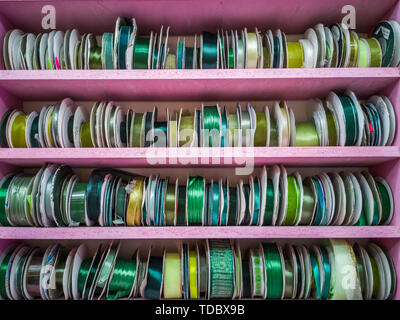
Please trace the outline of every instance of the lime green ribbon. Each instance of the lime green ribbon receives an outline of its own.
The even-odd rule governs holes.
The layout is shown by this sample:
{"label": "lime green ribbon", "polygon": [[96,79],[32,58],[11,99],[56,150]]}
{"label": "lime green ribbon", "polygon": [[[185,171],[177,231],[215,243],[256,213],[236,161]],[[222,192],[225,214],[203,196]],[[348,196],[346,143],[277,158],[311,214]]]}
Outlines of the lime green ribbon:
{"label": "lime green ribbon", "polygon": [[295,145],[298,146],[319,146],[319,140],[317,132],[314,123],[310,122],[299,122],[301,123],[296,123],[296,141]]}
{"label": "lime green ribbon", "polygon": [[293,176],[287,176],[287,183],[288,201],[285,219],[284,218],[283,224],[284,226],[293,225],[294,225],[297,220],[300,210],[300,189],[297,182],[295,177]]}

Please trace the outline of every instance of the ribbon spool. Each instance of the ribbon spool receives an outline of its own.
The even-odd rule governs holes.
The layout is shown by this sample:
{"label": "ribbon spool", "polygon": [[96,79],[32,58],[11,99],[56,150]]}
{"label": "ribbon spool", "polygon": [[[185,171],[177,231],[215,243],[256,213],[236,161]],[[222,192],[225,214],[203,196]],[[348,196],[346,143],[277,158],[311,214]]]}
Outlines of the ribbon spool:
{"label": "ribbon spool", "polygon": [[216,34],[213,34],[208,32],[204,32],[202,35],[201,39],[202,43],[201,52],[201,65],[202,69],[217,69],[218,67],[218,38]]}
{"label": "ribbon spool", "polygon": [[150,45],[150,40],[149,38],[141,37],[136,37],[135,42],[134,48],[133,63],[133,68],[136,69],[149,69],[149,64],[148,64]]}
{"label": "ribbon spool", "polygon": [[26,124],[27,116],[20,113],[17,113],[17,114],[10,124],[11,130],[10,136],[10,140],[12,147],[19,148],[25,148],[27,147],[26,138]]}
{"label": "ribbon spool", "polygon": [[310,122],[303,122],[301,123],[296,123],[296,141],[295,146],[319,146],[319,140],[317,132],[314,123]]}
{"label": "ribbon spool", "polygon": [[136,278],[137,265],[137,261],[126,260],[122,260],[118,259],[115,261],[115,265],[112,270],[112,273],[108,287],[108,295],[107,299],[111,300],[125,298],[129,298],[133,290]]}
{"label": "ribbon spool", "polygon": [[164,278],[164,299],[180,299],[182,296],[182,292],[181,281],[182,283],[181,274],[181,258],[179,253],[170,252],[166,252],[165,255]]}
{"label": "ribbon spool", "polygon": [[203,143],[204,147],[219,147],[221,140],[221,116],[220,111],[218,106],[203,106]]}
{"label": "ribbon spool", "polygon": [[204,208],[205,186],[205,182],[204,178],[200,177],[192,177],[188,179],[187,186],[187,210],[186,208],[187,213],[187,217],[189,225],[201,225],[203,222]]}
{"label": "ribbon spool", "polygon": [[288,68],[301,68],[303,65],[304,57],[303,52],[303,48],[300,42],[287,42],[288,58]]}
{"label": "ribbon spool", "polygon": [[283,268],[282,265],[282,255],[281,250],[279,246],[275,244],[266,243],[262,245],[264,254],[265,268],[267,277],[266,281],[267,289],[266,287],[267,294],[267,298],[279,299],[282,297],[284,288]]}

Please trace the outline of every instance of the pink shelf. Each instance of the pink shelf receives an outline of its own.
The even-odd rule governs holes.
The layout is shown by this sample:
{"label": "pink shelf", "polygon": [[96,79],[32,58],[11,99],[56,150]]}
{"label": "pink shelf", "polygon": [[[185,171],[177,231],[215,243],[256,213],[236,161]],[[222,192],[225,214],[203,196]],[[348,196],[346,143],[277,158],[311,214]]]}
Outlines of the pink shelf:
{"label": "pink shelf", "polygon": [[323,69],[277,69],[213,70],[87,70],[83,72],[79,70],[10,71],[0,70],[0,87],[22,100],[50,100],[68,96],[76,100],[96,100],[100,99],[149,101],[164,100],[200,100],[204,101],[228,99],[232,101],[249,99],[253,100],[278,99],[305,99],[325,96],[332,90],[341,91],[348,88],[356,92],[359,97],[366,97],[389,87],[400,78],[400,68],[359,68]]}
{"label": "pink shelf", "polygon": [[253,161],[256,166],[280,163],[286,165],[299,166],[309,166],[313,165],[326,166],[332,165],[349,166],[374,165],[400,158],[400,147],[394,146],[392,147],[288,147],[280,148],[276,147],[234,148],[126,148],[119,149],[113,148],[95,148],[79,149],[75,148],[65,149],[52,148],[46,149],[12,149],[0,148],[0,163],[11,165],[30,166],[40,166],[46,162],[62,163],[77,167],[96,167],[100,166],[113,167],[125,167],[174,166],[181,165],[195,167],[205,166],[222,167],[240,166]]}
{"label": "pink shelf", "polygon": [[321,238],[400,238],[400,226],[346,227],[311,227],[307,226],[299,227],[264,227],[240,226],[238,227],[108,227],[51,228],[32,228],[0,227],[0,239],[42,239],[46,240],[51,239],[206,239],[215,238],[248,239]]}

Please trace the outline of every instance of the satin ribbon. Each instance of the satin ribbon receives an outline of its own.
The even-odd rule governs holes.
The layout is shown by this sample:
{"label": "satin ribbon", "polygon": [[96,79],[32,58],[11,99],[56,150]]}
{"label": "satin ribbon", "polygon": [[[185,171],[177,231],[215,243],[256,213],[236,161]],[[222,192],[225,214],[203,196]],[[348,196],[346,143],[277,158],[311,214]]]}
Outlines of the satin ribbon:
{"label": "satin ribbon", "polygon": [[267,179],[266,194],[265,212],[264,217],[263,225],[266,226],[270,226],[272,225],[274,209],[274,201],[275,203],[274,196],[274,188],[272,179]]}
{"label": "satin ribbon", "polygon": [[388,191],[385,186],[381,183],[377,181],[375,181],[376,186],[381,200],[382,208],[382,218],[381,220],[383,223],[388,221],[390,217],[391,206],[390,205],[390,197]]}
{"label": "satin ribbon", "polygon": [[298,42],[287,42],[288,58],[288,68],[300,68],[302,67],[304,58],[302,45]]}
{"label": "satin ribbon", "polygon": [[241,121],[242,140],[242,147],[246,147],[250,145],[247,144],[250,142],[250,139],[247,139],[247,138],[250,133],[251,136],[251,121],[249,112],[242,112]]}
{"label": "satin ribbon", "polygon": [[319,268],[318,264],[317,259],[315,256],[314,251],[313,253],[311,249],[309,252],[311,265],[312,269],[313,279],[314,285],[315,283],[317,297],[318,299],[322,299],[321,288],[321,280]]}
{"label": "satin ribbon", "polygon": [[209,225],[216,226],[218,226],[219,220],[219,207],[220,195],[220,191],[219,184],[215,182],[212,185],[211,191],[212,197],[210,201],[211,204],[212,202],[212,208],[211,217],[209,223]]}
{"label": "satin ribbon", "polygon": [[359,54],[358,42],[356,36],[354,32],[350,32],[350,51],[351,49],[350,56],[349,67],[357,67],[358,60]]}
{"label": "satin ribbon", "polygon": [[225,112],[221,114],[221,133],[222,131],[221,138],[221,147],[225,147],[227,146],[228,138],[227,124],[227,120],[228,120]]}
{"label": "satin ribbon", "polygon": [[148,266],[147,277],[147,281],[146,286],[144,290],[144,297],[148,299],[161,299],[161,292],[163,277],[163,267],[164,261],[163,257],[150,257]]}
{"label": "satin ribbon", "polygon": [[325,107],[325,112],[327,120],[328,134],[329,146],[337,146],[338,138],[338,131],[334,117],[333,113],[330,109],[326,108]]}
{"label": "satin ribbon", "polygon": [[293,296],[294,286],[294,267],[289,259],[285,259],[285,273],[284,275],[285,279],[284,298],[290,298]]}
{"label": "satin ribbon", "polygon": [[89,68],[92,69],[102,69],[102,48],[97,46],[93,48],[92,47],[89,53]]}
{"label": "satin ribbon", "polygon": [[181,258],[179,253],[167,252],[165,255],[164,280],[164,299],[178,299],[182,298],[182,294],[181,263]]}
{"label": "satin ribbon", "polygon": [[221,121],[220,112],[217,106],[204,106],[203,111],[203,141],[204,147],[219,147],[221,138]]}
{"label": "satin ribbon", "polygon": [[273,64],[273,68],[279,68],[280,64],[280,50],[281,50],[280,46],[279,37],[275,36],[273,37],[274,45],[274,51]]}
{"label": "satin ribbon", "polygon": [[176,69],[176,56],[174,54],[170,53],[167,55],[166,62],[166,69]]}
{"label": "satin ribbon", "polygon": [[310,122],[299,122],[301,123],[296,123],[296,146],[319,146],[319,140],[317,132],[314,123]]}
{"label": "satin ribbon", "polygon": [[315,201],[314,194],[310,186],[307,185],[303,183],[303,200],[302,215],[301,224],[306,225],[312,224],[311,223],[313,218],[315,205]]}
{"label": "satin ribbon", "polygon": [[213,34],[208,32],[204,32],[202,35],[202,53],[201,51],[202,59],[202,69],[216,69],[218,66],[218,38],[216,34]]}
{"label": "satin ribbon", "polygon": [[356,107],[354,105],[350,97],[344,96],[339,96],[342,105],[345,118],[346,132],[346,146],[353,146],[355,145],[357,141],[358,127],[358,120]]}
{"label": "satin ribbon", "polygon": [[250,263],[247,259],[243,259],[242,262],[242,271],[243,277],[242,281],[243,287],[242,295],[240,298],[246,299],[247,298],[251,298],[251,280],[250,267]]}
{"label": "satin ribbon", "polygon": [[92,148],[93,146],[93,145],[90,133],[90,123],[88,122],[86,122],[82,124],[80,133],[80,137],[81,147],[88,148]]}
{"label": "satin ribbon", "polygon": [[6,206],[6,200],[8,191],[10,184],[14,177],[15,176],[11,175],[4,181],[0,189],[0,224],[3,226],[10,226],[10,224],[7,217]]}
{"label": "satin ribbon", "polygon": [[244,53],[244,49],[243,40],[238,40],[237,55],[237,69],[243,69],[244,67],[245,60]]}
{"label": "satin ribbon", "polygon": [[381,67],[382,63],[382,53],[381,46],[378,40],[374,38],[368,38],[366,40],[369,46],[370,54],[370,67]]}
{"label": "satin ribbon", "polygon": [[187,216],[189,225],[201,225],[203,220],[204,205],[205,189],[205,181],[203,177],[196,176],[198,177],[190,177],[188,182],[187,193]]}
{"label": "satin ribbon", "polygon": [[6,291],[7,280],[7,276],[8,278],[7,272],[9,264],[11,257],[13,254],[13,250],[10,250],[10,252],[6,254],[0,266],[0,296],[4,299],[8,299],[7,290]]}
{"label": "satin ribbon", "polygon": [[11,141],[14,148],[26,148],[27,146],[25,138],[27,116],[22,114],[17,116],[16,116],[12,124],[11,133]]}
{"label": "satin ribbon", "polygon": [[107,299],[110,300],[125,298],[129,297],[135,282],[137,265],[136,261],[124,260],[117,259],[114,267],[108,288],[108,295]]}
{"label": "satin ribbon", "polygon": [[8,148],[9,146],[6,138],[7,136],[7,123],[9,118],[13,111],[13,110],[10,109],[6,111],[5,112],[2,117],[0,123],[0,144],[2,148]]}
{"label": "satin ribbon", "polygon": [[228,218],[227,225],[231,226],[235,226],[237,222],[237,204],[238,206],[237,198],[237,187],[229,187],[229,213]]}
{"label": "satin ribbon", "polygon": [[176,207],[177,201],[175,192],[176,188],[175,184],[168,184],[166,192],[165,201],[165,212],[166,224],[167,226],[171,226],[175,225]]}
{"label": "satin ribbon", "polygon": [[358,67],[364,67],[362,68],[368,67],[370,66],[370,62],[371,58],[369,46],[367,41],[365,40],[367,39],[360,38],[359,41],[359,52]]}
{"label": "satin ribbon", "polygon": [[247,33],[246,46],[246,68],[257,68],[258,58],[258,43],[257,34],[255,33]]}
{"label": "satin ribbon", "polygon": [[300,190],[297,182],[295,177],[293,176],[287,176],[287,185],[288,201],[285,218],[282,225],[286,226],[291,225],[295,225],[296,222],[299,214],[300,208]]}
{"label": "satin ribbon", "polygon": [[317,208],[315,220],[313,224],[316,225],[326,225],[326,219],[327,221],[326,212],[326,205],[325,194],[322,183],[318,177],[313,177],[312,179],[314,183],[317,193]]}
{"label": "satin ribbon", "polygon": [[79,223],[84,223],[85,221],[85,207],[86,195],[87,183],[81,182],[76,182],[72,190],[72,191],[70,199],[70,214],[72,221]]}
{"label": "satin ribbon", "polygon": [[262,245],[264,252],[264,256],[265,266],[266,272],[267,298],[275,299],[279,299],[282,297],[284,280],[283,277],[283,270],[281,260],[281,255],[278,248],[276,244],[272,243],[263,243]]}
{"label": "satin ribbon", "polygon": [[274,147],[278,146],[278,130],[276,122],[273,118],[270,118],[270,141],[269,146]]}
{"label": "satin ribbon", "polygon": [[136,69],[149,69],[148,61],[149,55],[149,51],[150,39],[148,38],[140,37],[136,37],[135,42],[134,49],[133,64],[133,68]]}
{"label": "satin ribbon", "polygon": [[191,250],[189,253],[189,272],[190,292],[190,299],[198,299],[198,295],[197,272],[197,264],[198,266],[197,259],[197,255],[195,250]]}
{"label": "satin ribbon", "polygon": [[142,143],[143,125],[143,119],[144,115],[141,113],[135,113],[133,121],[133,124],[132,129],[133,127],[132,134],[132,146],[135,147],[142,147]]}
{"label": "satin ribbon", "polygon": [[[128,47],[130,40],[132,29],[130,26],[122,26],[120,29],[119,39],[118,44],[118,65],[119,69],[126,69],[126,51]],[[136,42],[135,44],[135,49],[136,47]]]}
{"label": "satin ribbon", "polygon": [[102,39],[102,65],[103,69],[114,69],[114,53],[113,55],[114,49],[114,34],[112,33],[104,33]]}
{"label": "satin ribbon", "polygon": [[237,146],[238,144],[238,140],[239,130],[237,114],[236,113],[234,114],[228,114],[228,118],[229,136],[229,145],[230,147]]}
{"label": "satin ribbon", "polygon": [[185,63],[184,68],[187,69],[192,69],[194,68],[193,64],[194,52],[194,48],[190,47],[186,47],[185,50]]}
{"label": "satin ribbon", "polygon": [[[31,130],[29,135],[30,139],[30,143],[32,148],[39,148],[40,146],[39,142],[37,138],[38,133],[39,129],[38,127],[39,125],[39,116],[36,116],[32,122],[31,126]],[[69,141],[73,141],[73,139]]]}
{"label": "satin ribbon", "polygon": [[186,147],[190,147],[191,143],[193,142],[194,136],[194,117],[192,116],[182,116],[180,121],[179,128],[179,147],[186,146]]}
{"label": "satin ribbon", "polygon": [[260,212],[260,190],[258,178],[256,178],[253,185],[254,193],[254,206],[253,217],[251,225],[258,225],[259,216]]}
{"label": "satin ribbon", "polygon": [[184,49],[184,45],[183,41],[179,41],[178,45],[177,60],[177,69],[183,69],[183,61]]}
{"label": "satin ribbon", "polygon": [[234,53],[232,48],[229,48],[228,55],[228,68],[230,69],[234,69]]}
{"label": "satin ribbon", "polygon": [[224,204],[222,213],[221,214],[221,218],[220,225],[223,226],[227,225],[228,205],[228,198],[227,200],[228,194],[228,189],[227,187],[223,185],[222,189],[223,191],[223,204]]}
{"label": "satin ribbon", "polygon": [[243,219],[241,224],[244,225],[249,225],[251,221],[250,220],[250,186],[247,184],[243,184],[243,190],[245,202],[245,210]]}
{"label": "satin ribbon", "polygon": [[177,220],[176,225],[179,226],[185,226],[186,224],[186,186],[179,186],[178,189],[178,203],[177,216]]}
{"label": "satin ribbon", "polygon": [[265,147],[267,143],[267,139],[268,125],[266,116],[265,112],[256,112],[256,127],[254,137],[254,146],[256,146]]}
{"label": "satin ribbon", "polygon": [[129,183],[133,185],[129,195],[128,206],[126,214],[126,224],[129,226],[140,226],[141,222],[142,204],[143,199],[143,195],[144,177],[136,177]]}
{"label": "satin ribbon", "polygon": [[322,255],[322,266],[324,270],[324,283],[323,287],[321,291],[321,298],[324,299],[328,299],[330,293],[331,277],[331,266],[328,253],[326,249],[325,248],[321,246],[320,248]]}
{"label": "satin ribbon", "polygon": [[234,292],[234,255],[229,240],[209,240],[209,288],[209,298],[219,298],[232,299]]}

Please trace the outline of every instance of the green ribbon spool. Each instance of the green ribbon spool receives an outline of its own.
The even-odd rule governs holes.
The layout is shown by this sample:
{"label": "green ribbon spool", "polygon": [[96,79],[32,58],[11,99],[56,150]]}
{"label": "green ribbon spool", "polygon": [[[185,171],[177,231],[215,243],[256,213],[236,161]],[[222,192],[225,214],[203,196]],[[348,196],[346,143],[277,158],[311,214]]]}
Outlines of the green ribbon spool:
{"label": "green ribbon spool", "polygon": [[102,43],[102,67],[105,69],[114,69],[114,34],[112,33],[105,33],[103,34]]}
{"label": "green ribbon spool", "polygon": [[380,281],[379,270],[377,263],[375,259],[372,255],[369,255],[370,260],[372,269],[373,279],[373,295],[375,298],[378,294],[379,289],[380,285]]}
{"label": "green ribbon spool", "polygon": [[277,125],[275,119],[274,120],[271,116],[270,121],[270,141],[269,146],[274,147],[278,146],[278,139],[279,135],[278,134],[278,130]]}
{"label": "green ribbon spool", "polygon": [[[39,123],[39,116],[36,116],[34,120],[32,121],[31,130],[29,135],[30,143],[32,148],[38,148],[41,146],[36,138],[37,133],[38,135]],[[73,141],[73,138],[72,140],[69,141]]]}
{"label": "green ribbon spool", "polygon": [[89,57],[89,68],[92,69],[102,69],[102,49],[99,47],[95,47],[90,50]]}
{"label": "green ribbon spool", "polygon": [[132,146],[135,147],[141,147],[142,145],[142,141],[143,123],[143,119],[144,115],[141,113],[135,113],[134,119],[133,122],[132,141]]}
{"label": "green ribbon spool", "polygon": [[322,253],[322,263],[325,277],[324,278],[324,285],[322,289],[321,296],[322,299],[328,299],[330,291],[331,277],[331,267],[329,257],[327,250],[323,247],[319,247]]}
{"label": "green ribbon spool", "polygon": [[388,220],[390,216],[391,207],[390,204],[390,197],[388,192],[384,185],[382,183],[375,181],[378,192],[381,200],[382,208],[382,217],[381,221],[384,222],[388,221]]}
{"label": "green ribbon spool", "polygon": [[336,124],[333,113],[330,109],[326,108],[325,111],[327,122],[328,134],[329,146],[337,146],[338,136],[338,131],[336,125]]}
{"label": "green ribbon spool", "polygon": [[342,105],[345,118],[346,132],[346,146],[353,146],[355,145],[357,141],[358,128],[358,122],[357,111],[355,106],[353,102],[350,97],[344,96],[340,96],[339,98],[341,102]]}
{"label": "green ribbon spool", "polygon": [[183,69],[183,61],[184,45],[183,41],[179,41],[178,45],[177,60],[177,69]]}
{"label": "green ribbon spool", "polygon": [[163,257],[150,257],[148,268],[147,277],[147,283],[144,292],[144,297],[148,299],[161,299],[161,290],[163,275]]}
{"label": "green ribbon spool", "polygon": [[9,109],[3,115],[0,122],[0,144],[2,148],[8,148],[9,146],[6,138],[7,136],[7,123],[10,116],[13,110]]}
{"label": "green ribbon spool", "polygon": [[314,194],[310,186],[307,185],[303,183],[303,199],[302,216],[302,220],[303,222],[303,218],[307,218],[306,222],[311,222],[314,212],[315,201]]}
{"label": "green ribbon spool", "polygon": [[70,203],[70,212],[72,221],[82,223],[86,222],[85,221],[85,209],[86,195],[87,183],[83,182],[76,182],[74,186],[71,194]]}
{"label": "green ribbon spool", "polygon": [[165,201],[165,213],[166,225],[169,226],[174,226],[176,210],[176,203],[175,192],[176,188],[175,184],[168,184],[166,192]]}
{"label": "green ribbon spool", "polygon": [[81,294],[83,292],[85,285],[86,280],[89,273],[89,270],[91,265],[91,261],[89,258],[88,260],[84,260],[81,264],[78,275],[78,290]]}
{"label": "green ribbon spool", "polygon": [[231,226],[235,226],[237,221],[237,203],[238,205],[237,198],[237,187],[230,187],[229,190],[229,213],[228,218],[227,225]]}
{"label": "green ribbon spool", "polygon": [[223,191],[223,200],[222,198],[224,205],[223,210],[221,214],[221,218],[220,225],[223,226],[227,225],[227,219],[228,211],[227,209],[228,203],[227,199],[228,195],[228,189],[227,187],[223,185],[222,189]]}
{"label": "green ribbon spool", "polygon": [[8,190],[10,184],[13,178],[13,175],[9,176],[11,177],[6,178],[6,179],[0,189],[0,224],[3,226],[10,226],[10,224],[8,220],[5,206]]}
{"label": "green ribbon spool", "polygon": [[8,266],[12,255],[13,254],[13,250],[10,250],[10,251],[4,258],[0,266],[0,294],[4,299],[8,299],[8,297],[6,287],[6,282]]}
{"label": "green ribbon spool", "polygon": [[267,298],[278,299],[282,297],[284,280],[283,277],[283,270],[281,260],[281,256],[278,248],[276,244],[272,243],[263,243],[264,257],[266,272],[267,280],[266,278],[267,294]]}
{"label": "green ribbon spool", "polygon": [[218,55],[218,38],[216,34],[213,34],[208,32],[204,32],[202,35],[203,39],[202,53],[202,69],[216,69],[217,67]]}
{"label": "green ribbon spool", "polygon": [[137,266],[136,261],[116,260],[116,261],[112,276],[110,281],[108,290],[109,290],[108,300],[112,300],[129,297],[130,294],[135,281],[136,273],[136,268]]}
{"label": "green ribbon spool", "polygon": [[312,251],[311,250],[309,251],[310,257],[311,266],[312,268],[313,278],[316,290],[317,296],[318,299],[322,299],[320,275],[319,268],[318,264],[317,259]]}
{"label": "green ribbon spool", "polygon": [[214,226],[218,226],[218,222],[219,216],[218,218],[219,211],[220,191],[219,184],[217,183],[213,183],[211,193],[212,197],[210,201],[211,204],[212,202],[212,210],[210,220],[211,220],[209,224],[210,225]]}
{"label": "green ribbon spool", "polygon": [[184,186],[179,186],[178,189],[178,201],[177,220],[176,225],[179,226],[185,226],[186,224],[186,213],[185,215],[186,209],[186,187]]}
{"label": "green ribbon spool", "polygon": [[136,37],[135,42],[134,50],[133,63],[133,68],[136,69],[148,69],[149,67],[148,63],[149,49],[150,40],[149,38],[141,37]]}
{"label": "green ribbon spool", "polygon": [[326,225],[326,205],[324,193],[322,184],[321,182],[318,178],[312,177],[317,193],[317,210],[315,220],[313,224],[316,225]]}
{"label": "green ribbon spool", "polygon": [[229,69],[234,69],[234,53],[232,48],[229,48],[228,59],[228,65]]}
{"label": "green ribbon spool", "polygon": [[204,147],[217,147],[220,145],[221,127],[221,120],[220,113],[217,106],[204,106],[203,111],[203,134],[204,140],[203,138]]}
{"label": "green ribbon spool", "polygon": [[209,240],[209,285],[210,283],[209,292],[210,298],[219,298],[232,299],[234,292],[234,255],[229,240]]}
{"label": "green ribbon spool", "polygon": [[287,176],[287,183],[288,201],[285,219],[284,218],[283,225],[285,225],[283,226],[294,225],[297,220],[300,210],[300,189],[297,182],[296,178],[293,176]]}
{"label": "green ribbon spool", "polygon": [[167,147],[167,130],[168,125],[167,121],[159,121],[154,123],[154,146],[157,147]]}
{"label": "green ribbon spool", "polygon": [[298,146],[319,146],[319,140],[317,132],[314,123],[310,122],[299,122],[301,123],[296,123],[296,140],[295,145]]}
{"label": "green ribbon spool", "polygon": [[260,191],[259,182],[257,178],[254,182],[253,186],[254,190],[254,210],[253,215],[252,226],[257,225],[259,219],[260,209]]}
{"label": "green ribbon spool", "polygon": [[249,261],[247,259],[243,259],[242,262],[242,272],[243,278],[242,282],[243,286],[242,296],[240,296],[244,299],[250,299],[251,297],[251,288],[250,284],[251,284],[250,265]]}
{"label": "green ribbon spool", "polygon": [[187,217],[189,225],[201,225],[203,220],[204,205],[205,189],[205,181],[203,177],[195,176],[197,177],[190,177],[189,180],[187,190]]}
{"label": "green ribbon spool", "polygon": [[186,47],[185,50],[185,69],[193,69],[193,62],[194,52],[194,48],[190,47]]}
{"label": "green ribbon spool", "polygon": [[265,147],[267,142],[267,133],[268,127],[267,120],[265,112],[256,112],[256,127],[254,135],[254,146],[256,146]]}

